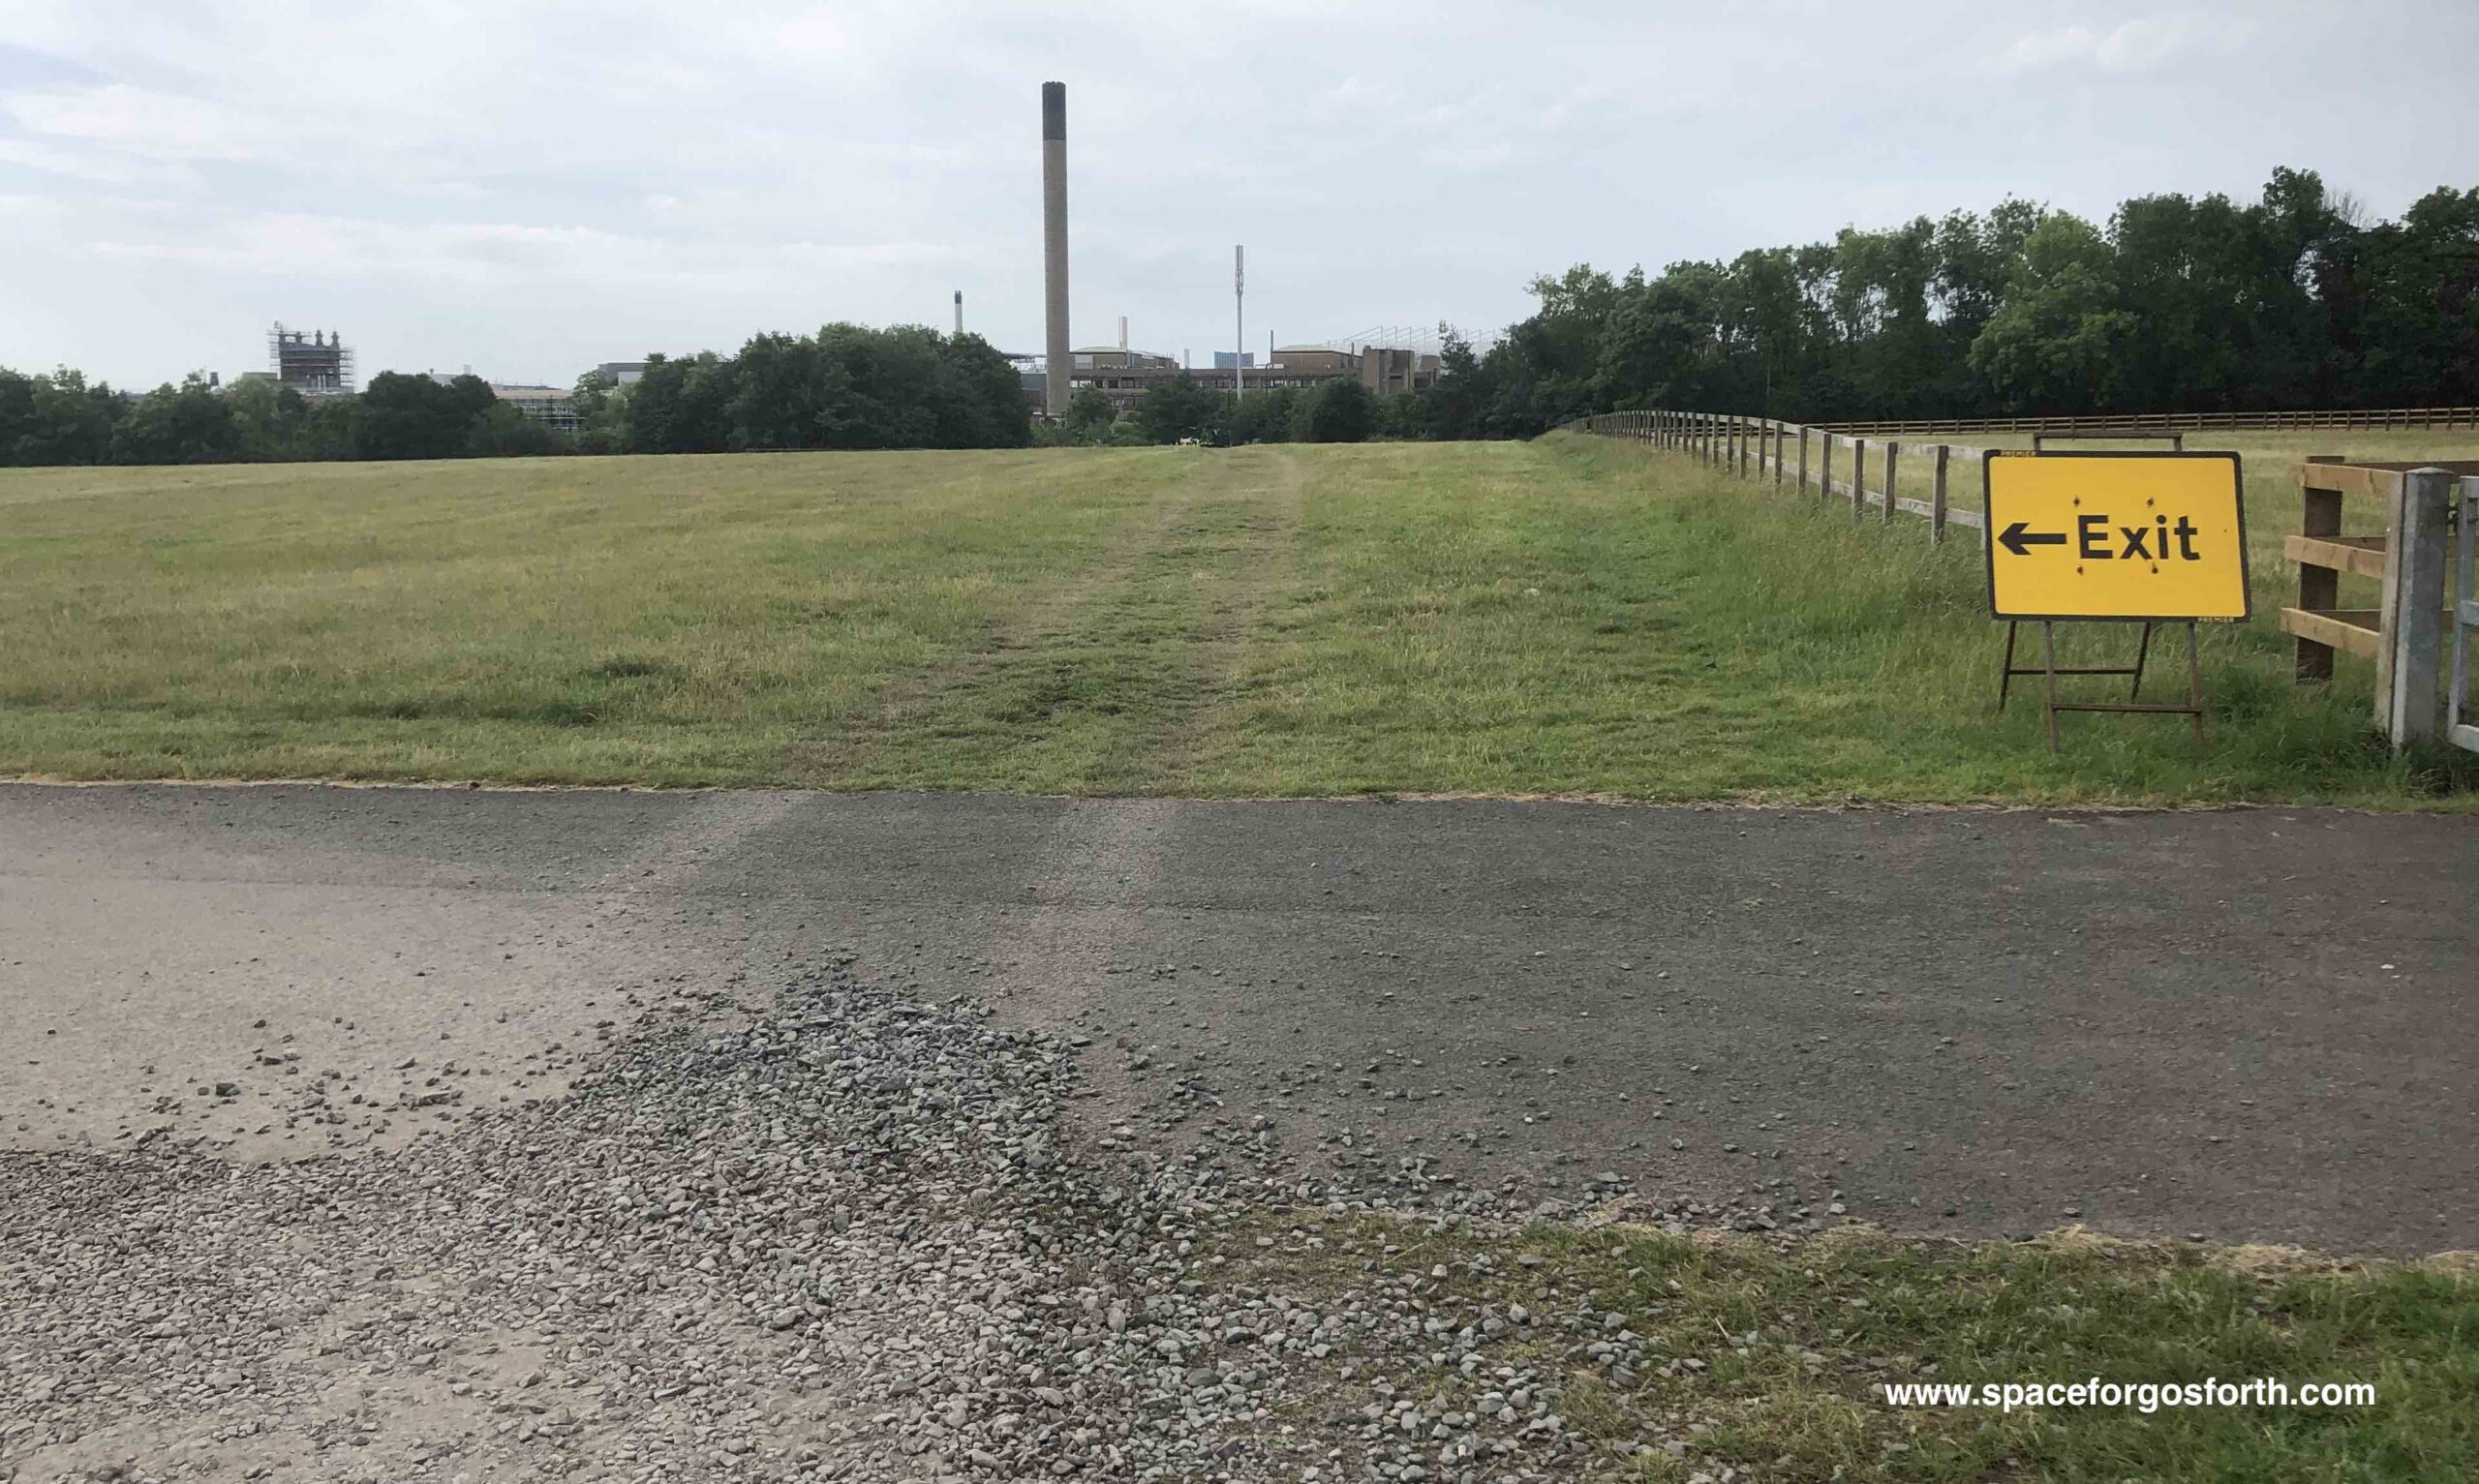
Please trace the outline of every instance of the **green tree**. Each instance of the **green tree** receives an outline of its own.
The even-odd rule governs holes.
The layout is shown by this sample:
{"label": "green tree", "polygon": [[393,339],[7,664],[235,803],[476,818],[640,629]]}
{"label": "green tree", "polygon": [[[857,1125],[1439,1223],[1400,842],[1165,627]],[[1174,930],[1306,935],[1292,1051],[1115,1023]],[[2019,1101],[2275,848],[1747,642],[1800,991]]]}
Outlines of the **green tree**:
{"label": "green tree", "polygon": [[[65,367],[48,374],[19,379],[23,389],[15,434],[7,432],[8,416],[0,411],[0,462],[23,465],[93,465],[107,462],[112,455],[114,431],[125,410],[124,401],[107,384],[88,385],[80,372]],[[5,389],[0,389],[0,406],[11,400]]]}
{"label": "green tree", "polygon": [[374,377],[361,395],[352,432],[355,457],[383,460],[455,458],[468,455],[476,420],[498,401],[487,382],[468,373],[444,381],[427,374],[383,372]]}
{"label": "green tree", "polygon": [[2380,405],[2465,405],[2479,400],[2479,191],[2442,188],[2415,201],[2399,224],[2388,224],[2369,235],[2364,254],[2364,307],[2359,318],[2357,353],[2347,375],[2363,399]]}
{"label": "green tree", "polygon": [[1298,387],[1272,386],[1250,389],[1238,399],[1230,413],[1230,441],[1234,443],[1273,443],[1293,441],[1297,407],[1301,399]]}
{"label": "green tree", "polygon": [[468,430],[465,453],[476,457],[542,456],[571,451],[571,446],[558,431],[527,415],[511,404],[496,401],[474,417]]}
{"label": "green tree", "polygon": [[1098,386],[1088,384],[1075,389],[1062,419],[1070,440],[1076,442],[1097,442],[1106,437],[1117,418],[1117,413],[1107,394]]}
{"label": "green tree", "polygon": [[1339,379],[1326,382],[1300,403],[1296,413],[1300,440],[1313,442],[1358,442],[1366,440],[1376,422],[1375,396],[1360,380]]}
{"label": "green tree", "polygon": [[1986,377],[2006,408],[2026,413],[2077,413],[2106,408],[2127,373],[2127,358],[2135,342],[2135,318],[2121,308],[2111,275],[2115,257],[2109,243],[2088,223],[2067,213],[2050,215],[2025,240],[2022,263],[2008,288],[2006,300],[1971,347],[1970,362]]}
{"label": "green tree", "polygon": [[115,462],[130,464],[174,464],[229,461],[241,450],[240,433],[224,400],[202,372],[192,372],[177,388],[168,383],[137,400],[113,431],[112,456]]}
{"label": "green tree", "polygon": [[627,409],[629,388],[599,369],[578,377],[571,393],[572,406],[576,409],[580,425],[574,440],[578,452],[593,454],[614,454],[627,451]]}
{"label": "green tree", "polygon": [[1428,437],[1446,439],[1464,439],[1482,436],[1487,405],[1491,399],[1494,384],[1467,338],[1443,321],[1439,327],[1441,342],[1439,376],[1434,385],[1420,394],[1425,406]]}
{"label": "green tree", "polygon": [[1132,414],[1147,440],[1155,443],[1173,443],[1186,438],[1203,438],[1217,409],[1218,398],[1183,372],[1172,378],[1152,383]]}

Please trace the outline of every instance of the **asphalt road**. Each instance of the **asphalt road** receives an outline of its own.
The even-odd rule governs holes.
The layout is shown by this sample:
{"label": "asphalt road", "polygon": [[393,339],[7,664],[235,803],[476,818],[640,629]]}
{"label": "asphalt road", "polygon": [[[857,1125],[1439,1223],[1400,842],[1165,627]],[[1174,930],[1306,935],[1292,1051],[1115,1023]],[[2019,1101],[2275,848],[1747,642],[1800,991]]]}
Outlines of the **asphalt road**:
{"label": "asphalt road", "polygon": [[1648,1205],[1843,1213],[1900,1228],[1987,1235],[2062,1226],[2409,1254],[2479,1245],[2479,819],[2295,809],[2161,814],[1797,811],[1501,803],[1209,803],[726,793],[20,785],[0,790],[0,1139],[18,1149],[173,1137],[251,1160],[383,1144],[495,1103],[554,1094],[597,1045],[665,995],[757,1002],[789,964],[835,956],[919,996],[984,996],[1007,1018],[1086,1036],[1090,1128],[1279,1139],[1303,1169],[1418,1167],[1555,1199],[1593,1196],[1616,1174]]}

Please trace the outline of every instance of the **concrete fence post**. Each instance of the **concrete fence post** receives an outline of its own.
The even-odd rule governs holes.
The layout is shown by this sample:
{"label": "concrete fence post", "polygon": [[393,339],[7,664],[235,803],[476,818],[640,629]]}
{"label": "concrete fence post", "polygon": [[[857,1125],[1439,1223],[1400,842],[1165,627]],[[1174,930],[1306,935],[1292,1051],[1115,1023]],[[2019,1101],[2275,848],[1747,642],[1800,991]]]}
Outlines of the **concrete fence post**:
{"label": "concrete fence post", "polygon": [[2446,588],[2449,514],[2456,476],[2447,469],[2425,468],[2404,473],[2395,491],[2385,566],[2381,625],[2388,642],[2379,658],[2377,693],[2378,718],[2396,751],[2433,742],[2437,735],[2439,663]]}

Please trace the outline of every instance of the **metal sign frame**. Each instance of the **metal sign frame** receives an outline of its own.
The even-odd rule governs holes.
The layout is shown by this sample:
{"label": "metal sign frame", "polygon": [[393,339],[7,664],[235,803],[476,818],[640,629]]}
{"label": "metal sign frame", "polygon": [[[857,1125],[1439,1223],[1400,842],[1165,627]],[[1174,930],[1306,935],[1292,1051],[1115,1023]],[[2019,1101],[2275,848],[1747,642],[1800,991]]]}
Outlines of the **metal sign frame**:
{"label": "metal sign frame", "polygon": [[[2064,622],[2137,622],[2163,624],[2213,621],[2244,622],[2252,617],[2251,570],[2248,548],[2242,460],[2236,451],[2074,450],[2060,451],[1991,448],[1982,452],[1982,488],[1986,525],[1983,556],[1991,618],[2016,621]],[[2148,461],[2176,460],[2220,460],[2228,462],[2236,497],[2235,513],[2241,612],[2236,616],[2201,618],[2176,614],[2143,614],[2106,615],[2006,612],[1998,607],[1996,553],[2002,542],[1993,498],[1993,468],[2002,459],[2041,460],[2127,459]]]}

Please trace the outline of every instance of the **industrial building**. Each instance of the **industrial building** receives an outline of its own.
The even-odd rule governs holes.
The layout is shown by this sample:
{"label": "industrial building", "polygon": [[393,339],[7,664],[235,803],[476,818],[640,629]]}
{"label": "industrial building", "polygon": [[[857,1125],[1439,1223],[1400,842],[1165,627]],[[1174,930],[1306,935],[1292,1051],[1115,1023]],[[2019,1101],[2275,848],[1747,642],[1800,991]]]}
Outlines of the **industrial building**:
{"label": "industrial building", "polygon": [[[1208,390],[1254,392],[1272,387],[1313,388],[1337,379],[1356,379],[1383,398],[1433,386],[1439,375],[1439,355],[1408,348],[1302,345],[1277,348],[1262,363],[1253,351],[1247,358],[1243,384],[1231,352],[1215,352],[1212,367],[1185,368],[1174,357],[1118,347],[1095,346],[1073,350],[1070,389],[1097,385],[1120,412],[1133,409],[1153,385],[1181,377]],[[1026,358],[1019,362],[1027,400],[1037,412],[1043,411],[1048,383],[1045,366]]]}
{"label": "industrial building", "polygon": [[323,331],[306,332],[291,329],[280,321],[272,324],[267,341],[273,379],[308,399],[351,395],[354,389],[354,363],[352,353],[338,335]]}
{"label": "industrial building", "polygon": [[[541,384],[486,382],[487,386],[496,399],[512,407],[528,419],[563,433],[574,433],[582,427],[582,419],[575,407],[571,389]],[[449,385],[457,378],[431,370],[425,374],[440,385]]]}
{"label": "industrial building", "polygon": [[496,398],[513,407],[528,419],[563,433],[574,434],[582,427],[582,419],[575,407],[571,389],[535,384],[507,384],[492,382],[489,387]]}

